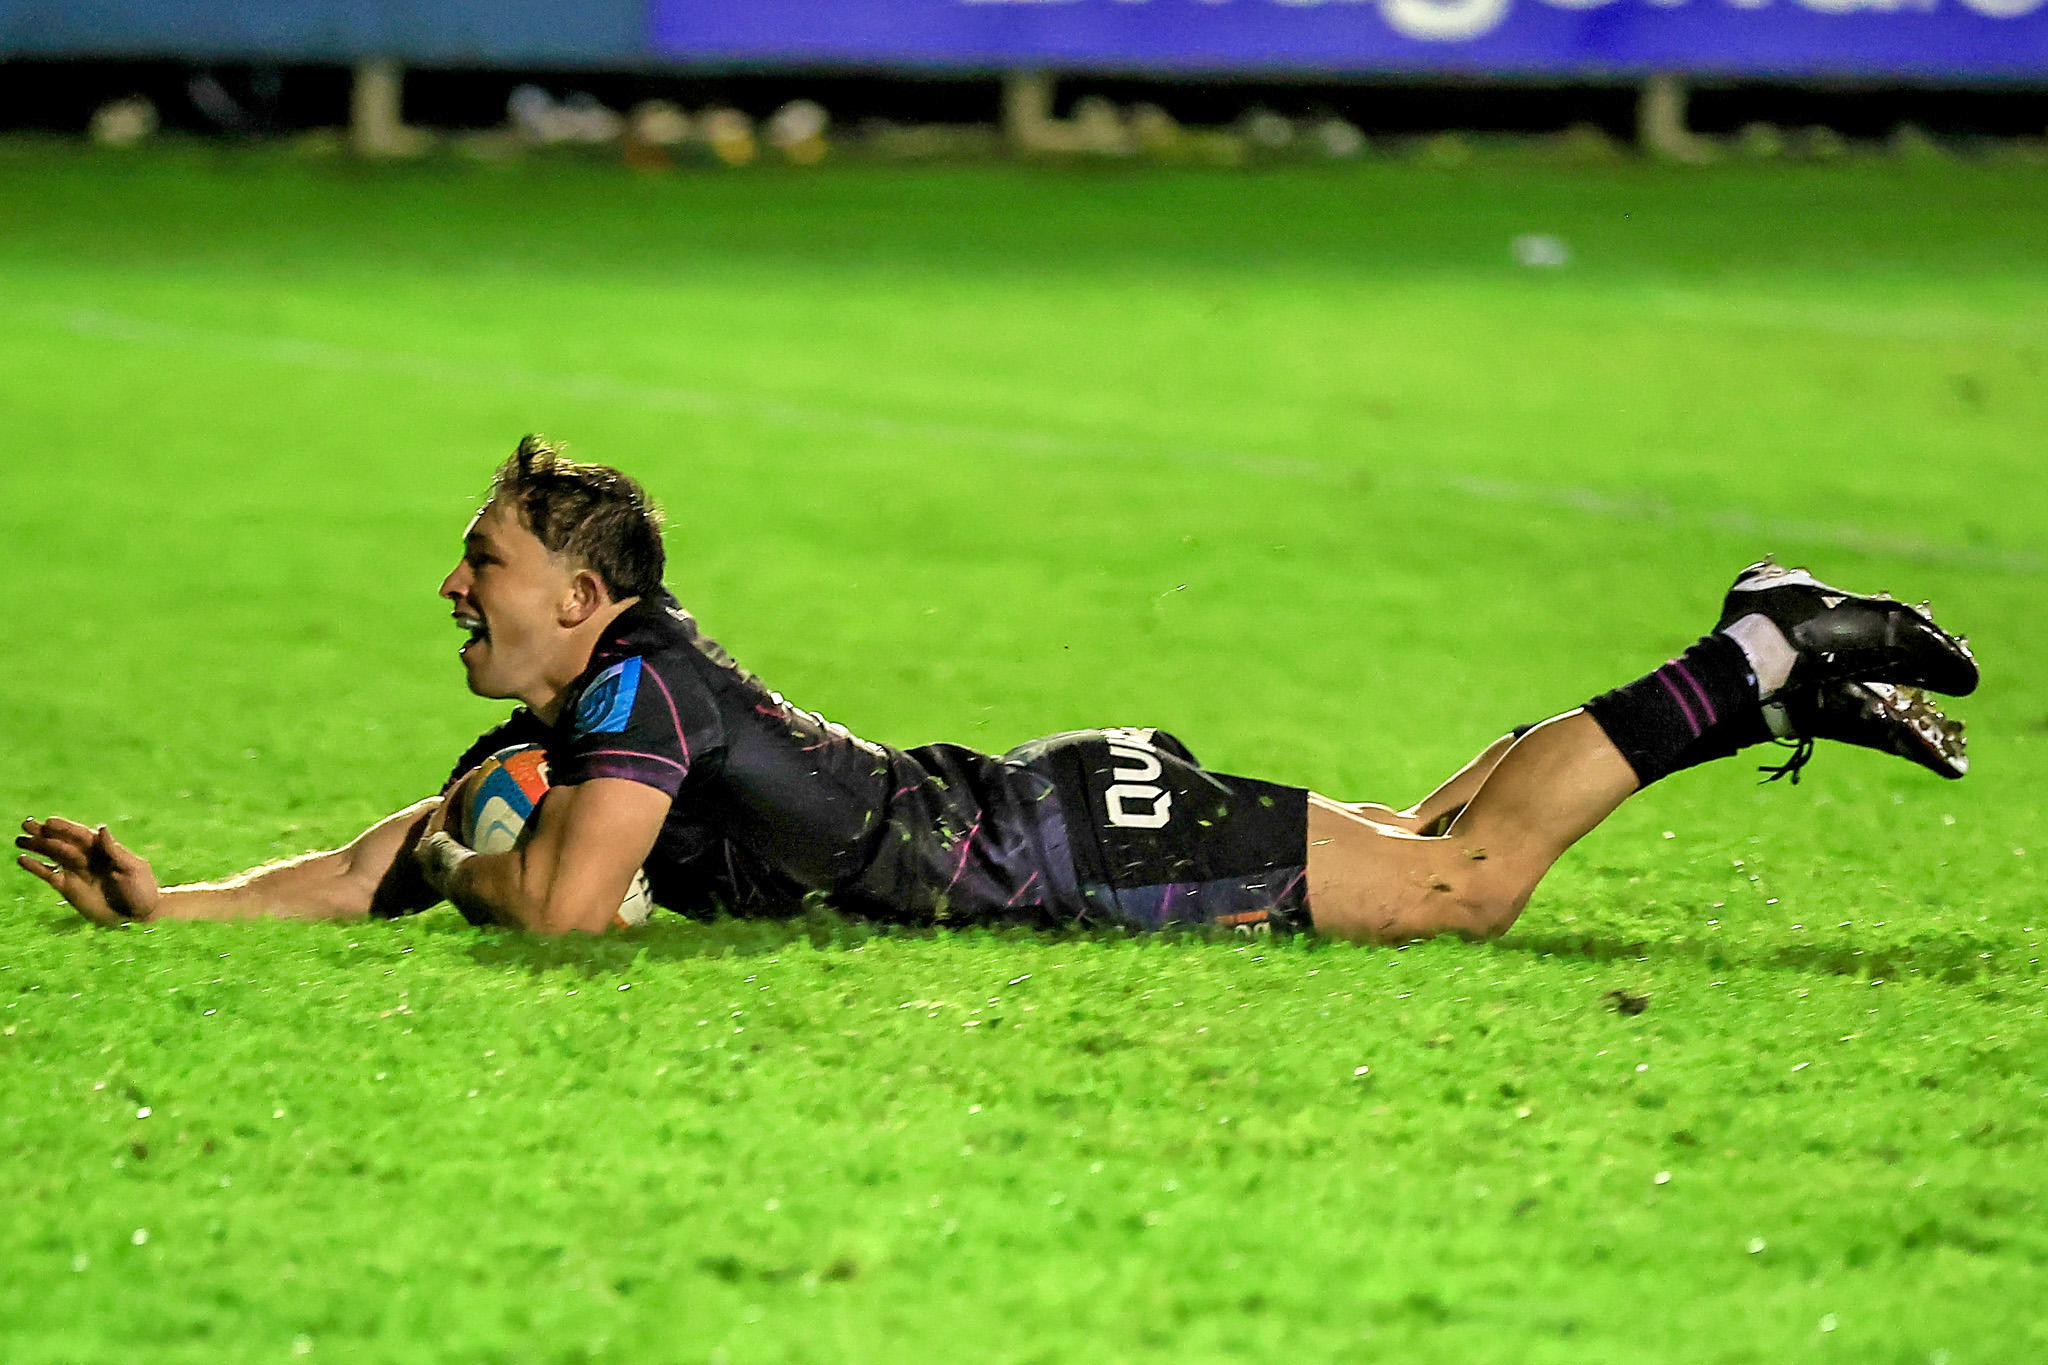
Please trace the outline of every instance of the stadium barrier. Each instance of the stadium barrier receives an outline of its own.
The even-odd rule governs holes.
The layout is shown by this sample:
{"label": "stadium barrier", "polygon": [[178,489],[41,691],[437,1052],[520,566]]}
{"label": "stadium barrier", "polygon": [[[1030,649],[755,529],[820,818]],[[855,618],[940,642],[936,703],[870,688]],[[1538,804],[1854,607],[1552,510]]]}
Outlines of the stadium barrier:
{"label": "stadium barrier", "polygon": [[1959,80],[2048,78],[2048,0],[745,0],[586,0],[570,7],[546,0],[173,0],[0,0],[0,55],[163,56],[213,60],[355,61],[372,57],[433,64],[659,66],[852,66],[998,71],[1020,69],[1197,73],[1381,73],[1630,78],[1662,72],[1720,76],[1909,78]]}
{"label": "stadium barrier", "polygon": [[0,0],[0,56],[172,57],[204,61],[357,62],[356,135],[364,150],[403,150],[398,64],[647,68],[849,68],[1010,73],[1011,141],[1055,151],[1070,134],[1044,115],[1051,97],[1040,72],[1268,75],[1387,75],[1642,81],[1639,126],[1647,145],[1694,160],[1685,127],[1684,77],[1964,81],[2048,81],[2048,0],[745,0],[591,0],[569,7],[547,0],[109,0]]}

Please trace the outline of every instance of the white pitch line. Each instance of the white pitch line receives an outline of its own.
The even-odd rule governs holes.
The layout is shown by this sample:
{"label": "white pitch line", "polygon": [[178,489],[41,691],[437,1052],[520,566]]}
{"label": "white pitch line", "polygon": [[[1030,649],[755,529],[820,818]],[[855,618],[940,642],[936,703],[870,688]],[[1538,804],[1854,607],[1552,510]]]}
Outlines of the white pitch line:
{"label": "white pitch line", "polygon": [[2048,326],[2018,318],[1997,319],[1930,308],[1868,309],[1745,295],[1708,294],[1678,289],[1655,289],[1641,296],[1651,309],[1670,319],[1711,324],[1820,332],[1876,340],[1899,341],[1959,340],[1996,342],[2011,345],[2048,344]]}
{"label": "white pitch line", "polygon": [[1199,447],[1151,445],[1044,430],[935,421],[663,385],[639,384],[598,375],[457,363],[424,354],[360,350],[289,336],[256,336],[163,324],[95,309],[41,310],[34,314],[42,321],[79,336],[175,350],[211,350],[283,365],[334,372],[376,374],[410,381],[552,393],[560,397],[801,429],[1001,451],[1032,457],[1102,457],[1211,465],[1266,477],[1341,480],[1362,472],[1382,482],[1456,494],[1475,501],[1504,502],[1566,510],[1610,520],[1693,525],[1766,543],[1825,545],[1861,554],[2022,575],[2040,574],[2048,565],[2041,556],[1871,533],[1856,527],[1771,518],[1735,509],[1688,508],[1657,498],[1475,476],[1437,468],[1365,468]]}

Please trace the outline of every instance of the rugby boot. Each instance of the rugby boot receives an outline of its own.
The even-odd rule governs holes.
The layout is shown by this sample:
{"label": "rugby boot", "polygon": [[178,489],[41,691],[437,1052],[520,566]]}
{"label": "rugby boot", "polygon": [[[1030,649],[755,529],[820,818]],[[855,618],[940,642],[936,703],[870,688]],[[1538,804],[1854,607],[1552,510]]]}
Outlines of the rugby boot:
{"label": "rugby boot", "polygon": [[1858,679],[1922,688],[1959,696],[1970,694],[1978,685],[1978,667],[1965,641],[1938,627],[1924,603],[1917,607],[1893,600],[1888,594],[1854,594],[1817,581],[1805,568],[1786,568],[1767,558],[1741,572],[1725,599],[1720,629],[1750,615],[1760,614],[1777,626],[1799,655],[1781,692],[1810,691],[1826,683]]}
{"label": "rugby boot", "polygon": [[1914,761],[1945,779],[1960,779],[1968,770],[1963,724],[1943,714],[1920,689],[1883,683],[1848,680],[1786,694],[1764,706],[1765,719],[1778,739],[1793,745],[1793,753],[1783,766],[1761,768],[1773,781],[1790,775],[1795,785],[1819,738],[1854,744]]}

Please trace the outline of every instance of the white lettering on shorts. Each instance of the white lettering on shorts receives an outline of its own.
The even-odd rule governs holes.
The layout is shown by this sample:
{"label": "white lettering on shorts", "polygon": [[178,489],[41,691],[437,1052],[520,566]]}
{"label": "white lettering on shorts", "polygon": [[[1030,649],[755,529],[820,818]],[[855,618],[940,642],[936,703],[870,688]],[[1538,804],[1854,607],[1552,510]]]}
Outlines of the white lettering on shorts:
{"label": "white lettering on shorts", "polygon": [[1172,793],[1155,784],[1163,769],[1158,755],[1127,741],[1113,740],[1108,746],[1113,763],[1113,776],[1118,780],[1105,791],[1105,798],[1109,823],[1114,826],[1154,829],[1164,827],[1170,820]]}

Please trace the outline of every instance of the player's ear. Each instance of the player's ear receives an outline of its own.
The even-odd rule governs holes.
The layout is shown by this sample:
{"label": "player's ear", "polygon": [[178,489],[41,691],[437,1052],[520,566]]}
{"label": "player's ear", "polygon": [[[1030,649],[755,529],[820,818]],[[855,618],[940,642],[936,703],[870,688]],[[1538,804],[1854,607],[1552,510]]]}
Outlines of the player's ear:
{"label": "player's ear", "polygon": [[611,602],[610,595],[599,576],[589,569],[579,569],[572,576],[563,602],[562,623],[569,627],[579,626]]}

